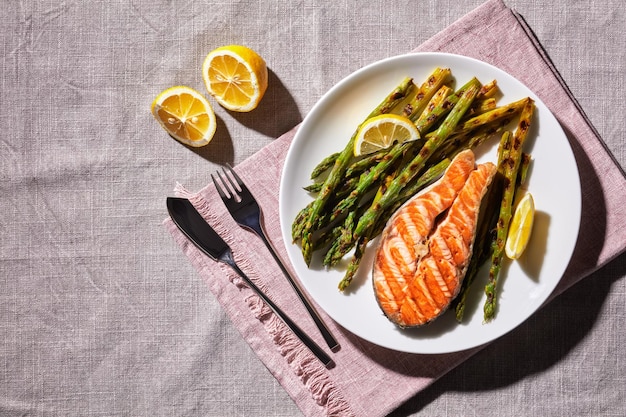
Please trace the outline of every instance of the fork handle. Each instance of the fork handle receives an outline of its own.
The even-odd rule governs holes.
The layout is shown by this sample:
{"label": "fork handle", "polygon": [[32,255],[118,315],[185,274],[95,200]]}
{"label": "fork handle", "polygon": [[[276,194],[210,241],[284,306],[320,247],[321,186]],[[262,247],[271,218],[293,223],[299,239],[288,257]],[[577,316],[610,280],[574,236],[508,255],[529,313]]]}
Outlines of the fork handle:
{"label": "fork handle", "polygon": [[246,283],[270,308],[292,331],[311,351],[326,367],[330,367],[334,365],[333,360],[294,322],[243,272],[235,262],[231,252],[227,251],[218,259],[221,261],[229,265]]}
{"label": "fork handle", "polygon": [[307,298],[296,281],[295,281],[278,256],[273,247],[259,226],[259,230],[255,227],[252,228],[263,241],[283,273],[305,307],[315,323],[327,344],[332,351],[338,350],[339,344],[330,331],[319,315],[317,311]]}

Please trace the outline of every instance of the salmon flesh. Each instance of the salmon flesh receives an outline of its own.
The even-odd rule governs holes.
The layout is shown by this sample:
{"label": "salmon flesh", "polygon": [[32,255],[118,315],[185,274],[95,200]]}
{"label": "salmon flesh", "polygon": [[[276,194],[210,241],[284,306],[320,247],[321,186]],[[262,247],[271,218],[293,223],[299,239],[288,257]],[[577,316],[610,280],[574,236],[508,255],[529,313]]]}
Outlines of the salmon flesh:
{"label": "salmon flesh", "polygon": [[414,196],[393,214],[384,228],[375,257],[373,271],[373,282],[376,299],[387,318],[401,328],[415,327],[427,324],[445,312],[459,291],[471,257],[481,202],[496,172],[496,166],[489,162],[476,165],[474,152],[466,150],[456,156],[440,179]]}

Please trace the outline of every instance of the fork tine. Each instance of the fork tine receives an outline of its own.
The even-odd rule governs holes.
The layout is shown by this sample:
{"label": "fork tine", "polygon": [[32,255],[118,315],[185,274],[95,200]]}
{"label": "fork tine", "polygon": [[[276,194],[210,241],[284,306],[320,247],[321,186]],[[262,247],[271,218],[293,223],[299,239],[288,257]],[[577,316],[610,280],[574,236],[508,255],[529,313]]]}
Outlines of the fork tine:
{"label": "fork tine", "polygon": [[[223,173],[223,174],[218,172],[223,182],[226,184],[226,179],[230,185],[229,190],[231,190],[235,195],[239,194],[243,187],[239,186],[238,187],[239,181],[237,184],[232,180],[230,175],[228,175],[228,170],[227,172],[226,167],[222,167]],[[229,171],[234,174],[234,171]]]}
{"label": "fork tine", "polygon": [[240,177],[239,177],[234,169],[230,164],[226,163],[226,166],[233,177],[236,181],[242,191],[246,192],[250,192],[249,191]]}
{"label": "fork tine", "polygon": [[222,200],[231,198],[231,194],[230,189],[228,196],[225,192],[223,188],[227,186],[223,183],[223,180],[219,174],[218,172],[217,178],[212,174],[210,174],[216,189],[219,195],[222,199]]}

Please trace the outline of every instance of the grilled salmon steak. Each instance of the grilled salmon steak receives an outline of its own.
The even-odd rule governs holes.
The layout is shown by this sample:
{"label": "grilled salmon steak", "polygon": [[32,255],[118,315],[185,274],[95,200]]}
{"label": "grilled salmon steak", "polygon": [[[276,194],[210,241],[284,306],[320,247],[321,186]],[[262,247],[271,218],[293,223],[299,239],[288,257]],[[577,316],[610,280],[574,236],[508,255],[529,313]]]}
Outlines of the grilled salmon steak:
{"label": "grilled salmon steak", "polygon": [[458,294],[471,257],[481,202],[496,172],[496,166],[489,162],[476,165],[474,153],[467,149],[456,156],[440,179],[414,196],[393,214],[384,228],[375,257],[373,271],[373,282],[376,299],[387,318],[401,328],[421,326],[430,322],[442,314]]}

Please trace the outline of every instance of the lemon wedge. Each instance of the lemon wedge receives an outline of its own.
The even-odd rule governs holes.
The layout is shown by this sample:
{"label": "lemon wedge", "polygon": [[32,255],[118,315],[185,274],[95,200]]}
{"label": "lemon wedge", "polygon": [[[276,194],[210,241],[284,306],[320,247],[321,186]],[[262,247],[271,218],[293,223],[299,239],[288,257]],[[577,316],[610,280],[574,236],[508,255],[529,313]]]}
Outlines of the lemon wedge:
{"label": "lemon wedge", "polygon": [[204,96],[192,88],[184,86],[175,86],[167,89],[160,93],[154,100],[151,106],[151,112],[160,125],[175,139],[187,145],[194,147],[200,147],[209,143],[213,137],[216,129],[216,120],[214,112],[210,104]]}
{"label": "lemon wedge", "polygon": [[375,152],[379,150],[387,148],[395,142],[402,143],[408,141],[420,139],[420,134],[414,123],[406,117],[394,114],[382,114],[371,118],[367,120],[360,126],[355,139],[353,154],[359,156]]}
{"label": "lemon wedge", "polygon": [[523,253],[526,248],[531,235],[534,221],[535,209],[534,200],[531,193],[525,193],[517,204],[510,224],[505,247],[505,252],[508,258],[513,259],[518,259]]}
{"label": "lemon wedge", "polygon": [[210,95],[222,106],[231,111],[248,112],[256,108],[264,95],[268,85],[268,72],[265,60],[255,51],[245,46],[239,45],[229,45],[221,47],[209,52],[203,63],[202,70],[203,80]]}

